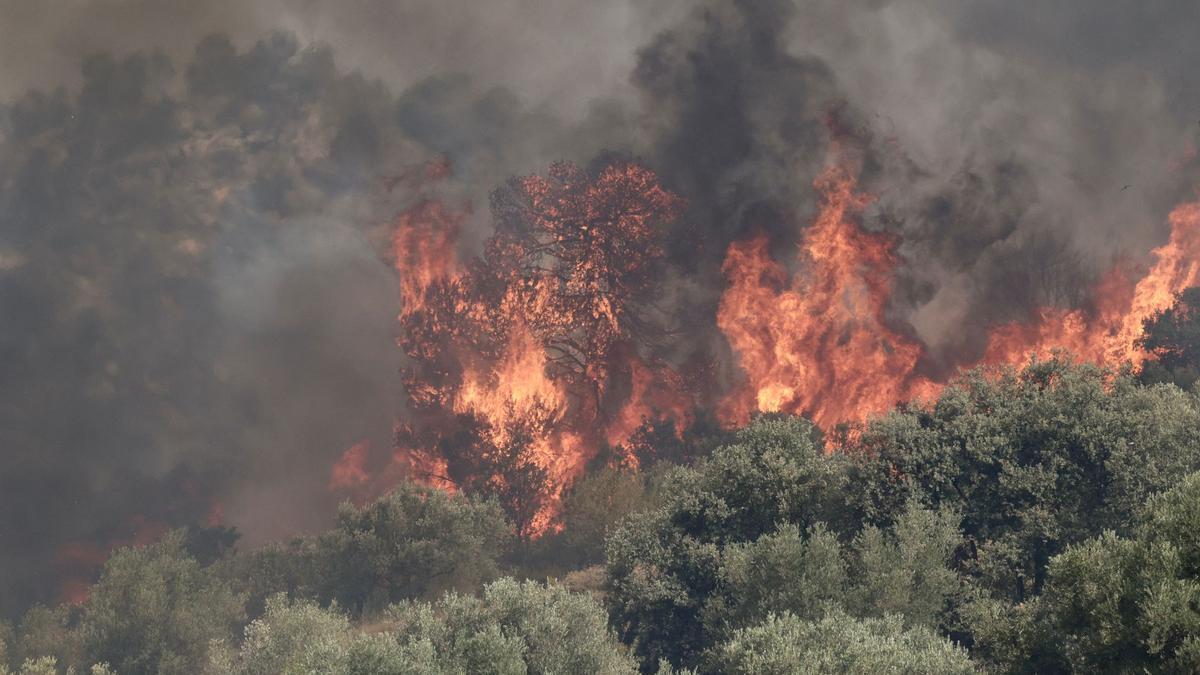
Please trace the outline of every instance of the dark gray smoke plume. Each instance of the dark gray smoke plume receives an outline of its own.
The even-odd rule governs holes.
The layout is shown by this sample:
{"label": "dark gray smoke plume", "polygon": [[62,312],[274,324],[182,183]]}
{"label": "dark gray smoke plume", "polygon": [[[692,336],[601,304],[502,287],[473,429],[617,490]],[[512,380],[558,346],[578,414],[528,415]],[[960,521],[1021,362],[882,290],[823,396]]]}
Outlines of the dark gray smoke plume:
{"label": "dark gray smoke plume", "polygon": [[987,328],[1044,304],[1086,304],[1088,285],[1120,255],[1139,260],[1165,237],[1164,214],[1195,187],[1200,91],[1188,78],[1197,56],[1198,9],[1191,2],[1066,2],[1023,8],[993,0],[900,2],[752,0],[657,2],[363,0],[347,3],[288,0],[162,2],[96,0],[68,6],[0,1],[0,574],[0,611],[55,598],[63,579],[83,571],[87,551],[137,539],[158,528],[225,518],[253,543],[321,525],[331,512],[328,467],[347,446],[367,439],[377,459],[388,452],[394,417],[403,413],[394,336],[397,295],[380,236],[392,215],[415,197],[399,177],[444,156],[453,173],[436,191],[473,212],[462,247],[470,254],[488,233],[487,193],[509,176],[540,171],[553,159],[585,162],[604,150],[637,155],[690,203],[687,215],[670,234],[671,278],[663,292],[689,342],[673,347],[673,359],[710,351],[732,377],[731,360],[711,320],[722,285],[720,265],[728,243],[761,229],[784,255],[814,213],[812,182],[835,135],[863,153],[863,187],[879,197],[862,225],[900,234],[902,266],[890,309],[895,325],[928,345],[927,370],[942,374],[978,356]]}

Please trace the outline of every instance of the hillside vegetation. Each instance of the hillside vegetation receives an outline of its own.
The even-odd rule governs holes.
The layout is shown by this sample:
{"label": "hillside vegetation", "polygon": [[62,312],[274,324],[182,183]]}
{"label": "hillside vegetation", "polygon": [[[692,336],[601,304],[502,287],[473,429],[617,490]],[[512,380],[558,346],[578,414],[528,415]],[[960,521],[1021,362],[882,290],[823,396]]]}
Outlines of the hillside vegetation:
{"label": "hillside vegetation", "polygon": [[762,416],[742,429],[694,431],[663,442],[665,459],[636,473],[599,465],[573,487],[562,508],[562,530],[531,541],[519,538],[501,506],[486,494],[462,494],[405,483],[372,504],[343,506],[331,531],[259,549],[240,550],[227,529],[175,531],[154,545],[116,550],[82,605],[34,608],[3,631],[4,660],[13,673],[359,673],[541,673],[726,672],[737,673],[1194,672],[1200,669],[1200,396],[1174,385],[1052,359],[1015,371],[972,372],[927,405],[904,406],[866,425],[823,433],[802,417]]}

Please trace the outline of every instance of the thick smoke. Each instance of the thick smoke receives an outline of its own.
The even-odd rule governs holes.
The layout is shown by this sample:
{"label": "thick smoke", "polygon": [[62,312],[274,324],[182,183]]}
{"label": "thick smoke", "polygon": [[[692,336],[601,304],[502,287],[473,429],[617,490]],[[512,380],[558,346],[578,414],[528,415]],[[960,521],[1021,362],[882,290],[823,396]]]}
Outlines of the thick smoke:
{"label": "thick smoke", "polygon": [[[240,55],[220,38],[203,41],[184,75],[184,94],[168,93],[172,64],[158,55],[89,57],[78,95],[30,93],[8,108],[0,164],[0,245],[10,260],[0,281],[3,316],[3,475],[4,603],[7,609],[50,591],[64,543],[131,541],[147,523],[178,525],[215,519],[238,475],[254,485],[286,466],[279,453],[303,463],[353,432],[387,438],[387,415],[395,357],[388,346],[393,293],[370,248],[349,237],[342,200],[363,175],[374,173],[371,154],[354,138],[388,100],[375,86],[336,74],[327,51],[300,52],[292,39],[273,38]],[[301,500],[276,499],[272,518],[302,523],[289,512],[311,507]]]}
{"label": "thick smoke", "polygon": [[465,248],[485,236],[487,191],[515,172],[533,172],[557,157],[588,158],[614,141],[628,121],[620,105],[597,103],[570,126],[549,112],[529,109],[511,90],[456,73],[427,78],[396,94],[377,81],[338,69],[328,48],[303,46],[290,34],[275,33],[241,50],[225,35],[208,36],[178,65],[159,52],[86,56],[77,90],[31,91],[0,110],[0,304],[7,328],[0,337],[0,444],[4,449],[0,535],[5,543],[0,608],[9,612],[37,599],[53,599],[63,577],[89,569],[108,546],[143,540],[167,527],[224,520],[239,527],[249,544],[325,523],[336,499],[326,490],[329,464],[349,445],[362,441],[386,455],[400,408],[400,352],[394,344],[398,292],[380,240],[390,219],[422,187],[400,179],[439,157],[452,161],[453,179],[441,188],[446,198],[477,208]]}
{"label": "thick smoke", "polygon": [[[1176,91],[1191,48],[1130,49],[1127,60],[1111,58],[1102,41],[1125,29],[1148,35],[1150,27],[1195,12],[1191,7],[1157,7],[1130,27],[1109,7],[1093,16],[1090,4],[1057,5],[1047,20],[1073,36],[1065,45],[1046,35],[1037,49],[1026,48],[1026,23],[1040,20],[992,3],[795,3],[781,2],[716,2],[702,4],[640,51],[634,77],[652,121],[651,161],[694,205],[687,227],[700,252],[689,251],[701,269],[714,270],[730,239],[757,227],[770,233],[777,252],[785,250],[813,212],[811,181],[833,136],[860,148],[866,159],[863,187],[879,199],[862,225],[900,234],[902,264],[891,310],[897,329],[912,333],[928,346],[924,370],[938,377],[980,357],[989,327],[1026,317],[1035,307],[1085,305],[1092,284],[1119,259],[1136,266],[1165,236],[1164,213],[1192,192],[1194,181],[1179,168],[1193,161],[1196,121],[1186,116],[1193,93]],[[1068,21],[1085,17],[1094,37],[1067,30]],[[713,303],[713,285],[703,282],[697,301]]]}
{"label": "thick smoke", "polygon": [[976,358],[988,325],[1019,318],[1038,305],[1075,306],[1116,257],[1142,263],[1148,249],[1165,241],[1165,212],[1192,193],[1196,183],[1178,169],[1193,158],[1197,131],[1195,90],[1182,79],[1197,48],[1178,29],[1196,15],[1194,6],[1180,2],[1057,3],[1021,8],[989,0],[930,2],[814,3],[795,24],[790,45],[827,58],[851,101],[872,114],[873,128],[892,152],[889,169],[875,187],[881,213],[904,236],[902,290],[894,300],[943,367]]}
{"label": "thick smoke", "polygon": [[1088,287],[1119,255],[1138,261],[1164,238],[1163,216],[1194,187],[1200,91],[1186,85],[1199,48],[1191,36],[1198,9],[1186,2],[1061,3],[1020,12],[993,0],[858,3],[731,0],[724,2],[388,2],[324,3],[301,0],[191,3],[83,2],[53,12],[34,3],[0,3],[0,472],[0,611],[54,598],[62,578],[75,572],[80,541],[96,548],[136,540],[162,527],[225,519],[254,542],[319,525],[331,510],[327,468],[343,449],[364,439],[385,454],[400,405],[400,354],[394,345],[397,289],[378,240],[389,218],[412,197],[399,177],[441,156],[454,168],[440,194],[473,212],[462,249],[470,254],[488,233],[487,192],[511,175],[541,171],[551,159],[588,160],[603,150],[637,155],[690,203],[687,215],[670,235],[671,279],[664,292],[682,335],[670,358],[716,358],[727,378],[736,376],[712,317],[722,286],[720,263],[730,242],[764,230],[782,259],[815,210],[812,182],[835,135],[865,156],[864,188],[879,196],[862,225],[900,234],[902,265],[890,312],[896,326],[928,345],[927,370],[942,374],[977,356],[989,325],[1022,317],[1035,305],[1085,305]]}

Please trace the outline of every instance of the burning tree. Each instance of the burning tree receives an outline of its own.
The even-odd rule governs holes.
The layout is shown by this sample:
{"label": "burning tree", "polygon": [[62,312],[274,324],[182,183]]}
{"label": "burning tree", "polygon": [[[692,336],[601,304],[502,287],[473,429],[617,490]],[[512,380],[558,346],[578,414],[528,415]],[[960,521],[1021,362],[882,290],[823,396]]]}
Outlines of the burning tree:
{"label": "burning tree", "polygon": [[605,415],[604,394],[613,370],[635,340],[649,340],[653,331],[644,311],[655,289],[662,254],[661,243],[663,225],[677,217],[683,205],[679,198],[662,188],[654,172],[632,163],[610,164],[593,177],[576,165],[562,162],[551,167],[547,177],[532,176],[515,180],[493,194],[493,208],[498,218],[497,231],[487,248],[486,259],[490,268],[500,275],[497,286],[521,305],[530,329],[546,348],[552,375],[569,383],[573,393]]}
{"label": "burning tree", "polygon": [[[667,333],[653,305],[664,263],[664,232],[683,210],[682,200],[664,188],[652,171],[629,161],[613,160],[585,168],[567,163],[552,164],[547,174],[513,178],[491,195],[495,229],[477,257],[459,259],[458,232],[467,215],[433,199],[415,204],[397,219],[393,242],[402,300],[400,344],[411,361],[404,374],[410,409],[397,433],[397,449],[383,479],[372,479],[353,462],[340,475],[361,487],[386,488],[406,474],[447,488],[497,495],[522,536],[534,536],[553,526],[562,492],[605,447],[621,446],[604,460],[636,467],[640,456],[636,432],[647,421],[675,431],[694,420],[695,392],[710,389],[688,385],[678,372],[645,355]],[[897,266],[896,237],[861,227],[872,198],[857,188],[862,159],[854,149],[832,145],[828,165],[813,184],[821,207],[789,260],[776,260],[765,235],[731,243],[723,268],[727,283],[714,317],[746,377],[724,393],[717,414],[725,424],[740,423],[763,411],[805,414],[827,429],[844,422],[858,423],[905,399],[934,397],[944,384],[920,374],[924,346],[912,333],[892,326],[886,313]],[[1064,347],[1089,362],[1142,364],[1156,356],[1153,345],[1135,344],[1145,320],[1169,306],[1178,291],[1200,281],[1200,207],[1185,203],[1170,213],[1171,239],[1153,252],[1154,264],[1137,280],[1115,271],[1098,284],[1087,309],[1044,308],[1034,320],[993,327],[983,364],[1022,364],[1030,355]]]}
{"label": "burning tree", "polygon": [[399,217],[394,240],[403,301],[400,344],[412,362],[404,374],[414,419],[398,432],[398,454],[420,475],[465,489],[498,495],[523,536],[536,535],[550,526],[561,489],[579,474],[603,441],[623,440],[644,418],[687,409],[682,392],[651,392],[643,373],[664,368],[644,361],[636,346],[652,340],[658,328],[649,311],[660,271],[663,227],[681,214],[682,200],[662,187],[653,171],[628,161],[611,161],[588,170],[567,162],[552,165],[546,176],[516,177],[491,195],[496,228],[480,256],[461,266],[453,255],[457,230],[464,217],[433,201],[420,204]]}

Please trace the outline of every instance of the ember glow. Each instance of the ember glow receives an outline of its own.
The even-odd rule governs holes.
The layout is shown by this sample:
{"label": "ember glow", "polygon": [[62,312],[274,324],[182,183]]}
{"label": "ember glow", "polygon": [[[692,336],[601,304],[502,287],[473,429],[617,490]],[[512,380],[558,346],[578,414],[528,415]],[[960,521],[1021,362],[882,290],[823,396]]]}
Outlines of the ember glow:
{"label": "ember glow", "polygon": [[59,587],[59,601],[74,605],[81,604],[87,600],[91,591],[95,570],[101,567],[115,549],[127,546],[144,546],[159,540],[169,529],[166,524],[137,515],[121,529],[125,531],[106,541],[76,541],[60,547],[55,558],[55,567],[64,578]]}
{"label": "ember glow", "polygon": [[361,441],[346,449],[339,460],[335,464],[331,472],[329,484],[330,489],[351,489],[371,481],[365,467],[370,444],[366,441]]}

